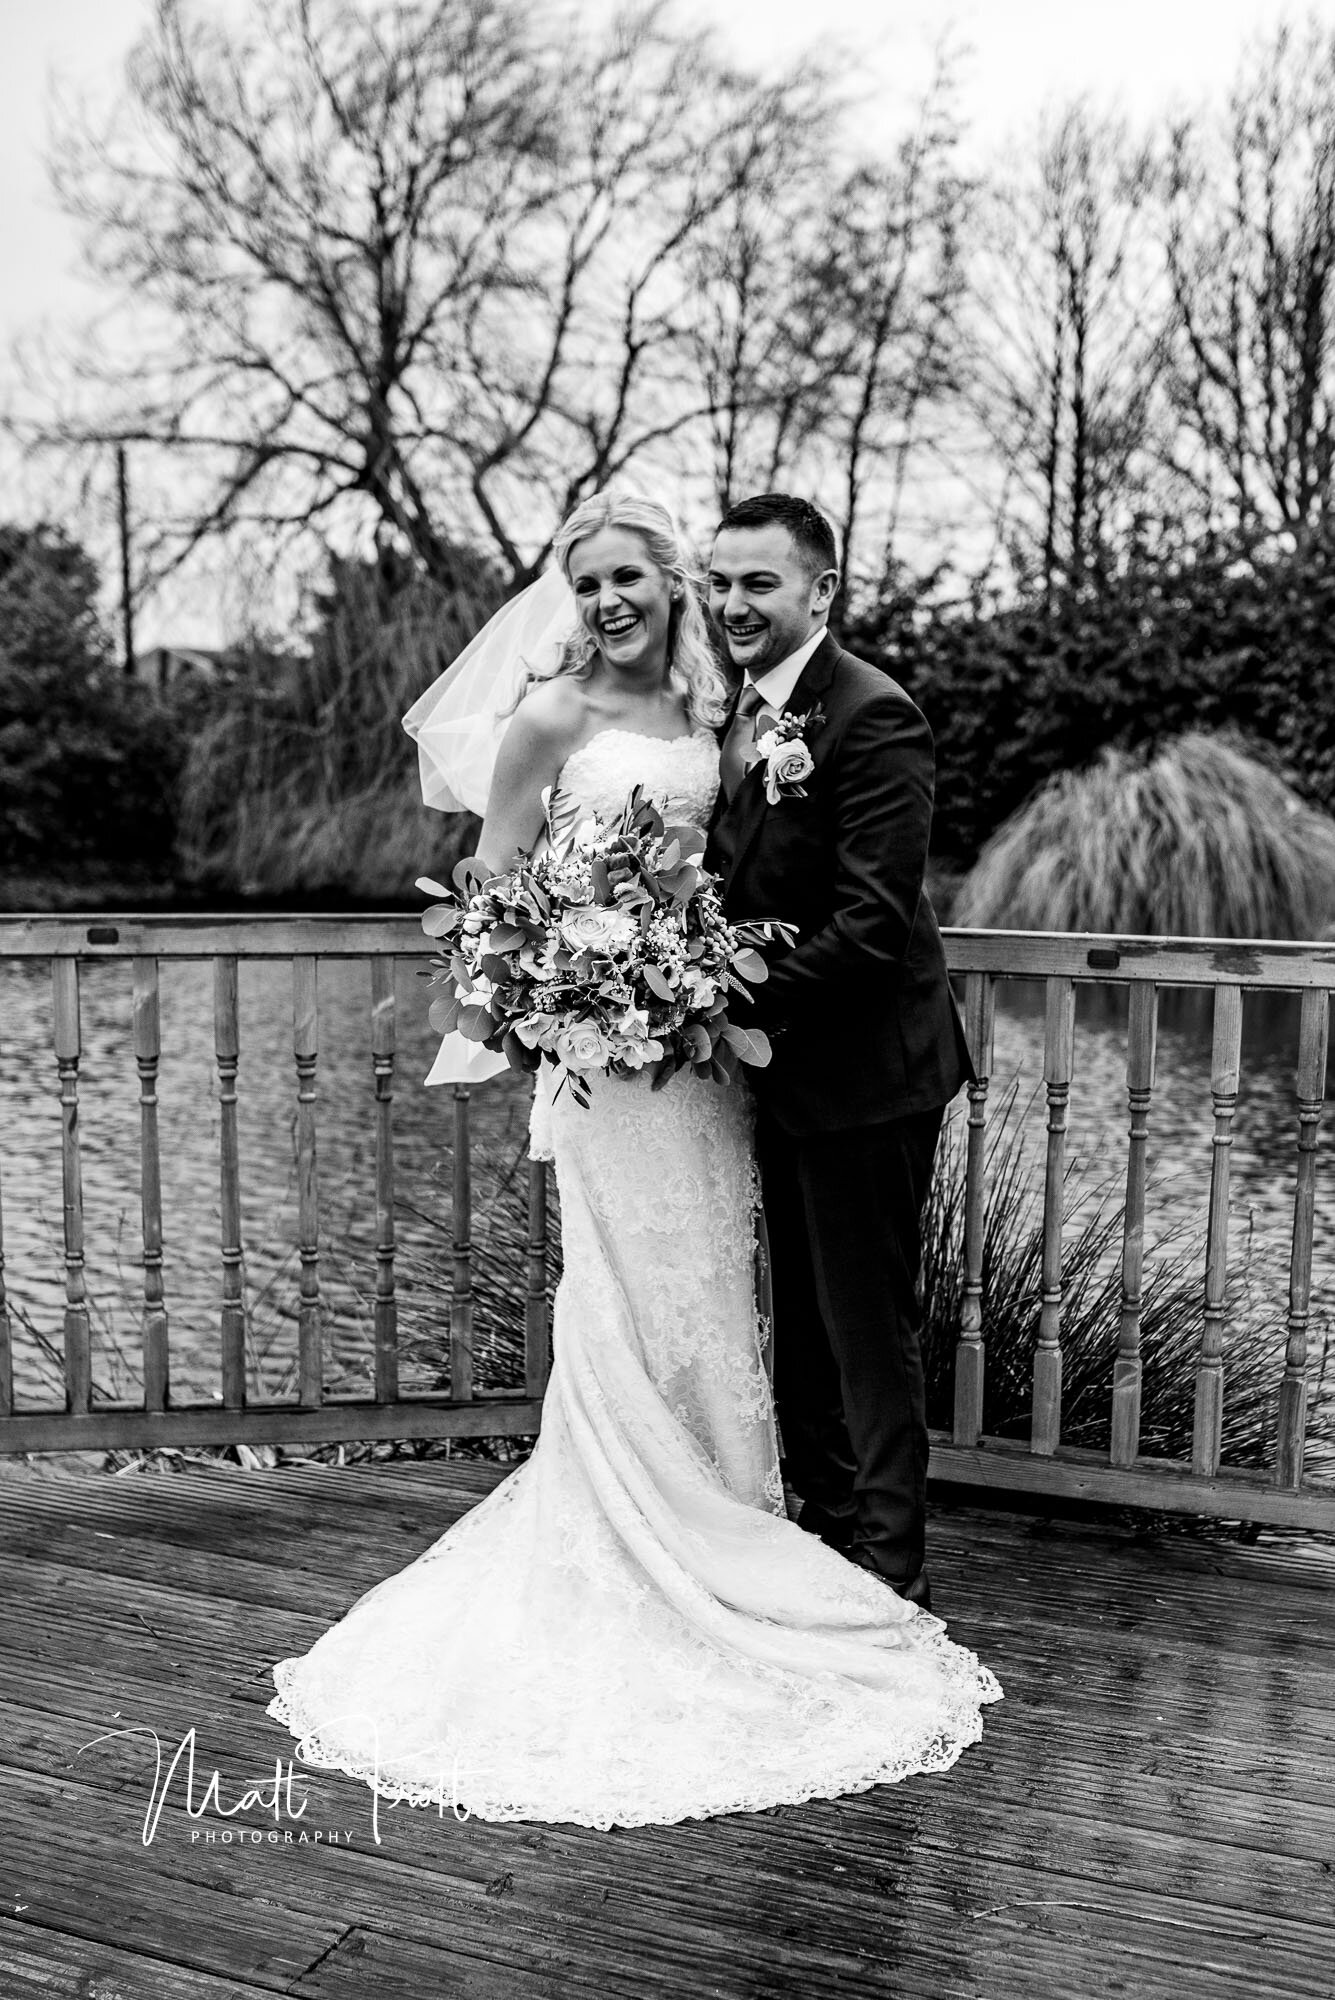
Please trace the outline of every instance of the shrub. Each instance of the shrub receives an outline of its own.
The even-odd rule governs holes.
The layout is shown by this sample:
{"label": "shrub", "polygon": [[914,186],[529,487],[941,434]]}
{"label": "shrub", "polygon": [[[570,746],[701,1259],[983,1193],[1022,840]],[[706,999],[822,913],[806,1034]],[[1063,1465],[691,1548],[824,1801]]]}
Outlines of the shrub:
{"label": "shrub", "polygon": [[1335,674],[1331,670],[1330,632],[1335,628],[1335,524],[1287,545],[1233,537],[1135,548],[1099,582],[1043,596],[1034,591],[1009,605],[942,603],[937,579],[893,580],[881,602],[862,605],[845,626],[845,643],[888,668],[919,702],[933,728],[938,759],[933,851],[955,864],[970,865],[989,836],[1051,775],[1087,765],[1105,746],[1130,751],[1201,729],[1214,733],[1238,730],[1275,751],[1303,799],[1335,814]]}
{"label": "shrub", "polygon": [[1107,748],[1093,768],[1053,777],[994,834],[955,896],[954,922],[990,928],[1077,930],[1251,938],[1310,938],[1319,936],[1335,911],[1335,820],[1306,806],[1280,774],[1236,741],[1192,731],[1149,755]]}
{"label": "shrub", "polygon": [[11,871],[80,872],[91,879],[117,868],[171,874],[177,778],[184,756],[184,727],[180,706],[128,679],[115,668],[97,615],[97,573],[84,552],[55,529],[0,526],[0,865]]}

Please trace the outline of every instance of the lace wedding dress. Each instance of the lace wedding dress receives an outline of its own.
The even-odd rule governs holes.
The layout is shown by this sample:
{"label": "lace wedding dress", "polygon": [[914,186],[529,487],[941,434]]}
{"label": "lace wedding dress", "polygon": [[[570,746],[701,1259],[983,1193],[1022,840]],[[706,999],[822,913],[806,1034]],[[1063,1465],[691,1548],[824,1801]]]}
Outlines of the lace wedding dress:
{"label": "lace wedding dress", "polygon": [[[278,1662],[269,1712],[300,1738],[305,1759],[359,1776],[390,1800],[445,1806],[483,1818],[630,1827],[835,1796],[947,1767],[981,1734],[980,1706],[1001,1695],[994,1677],[926,1615],[786,1519],[753,1276],[754,1175],[747,1094],[681,1074],[656,1093],[647,1079],[594,1078],[588,1109],[538,1088],[533,1143],[555,1157],[565,1265],[554,1308],[554,1359],[538,1442],[530,1458],[408,1567],[372,1588],[301,1657]],[[558,789],[565,803],[614,814],[637,782],[677,816],[704,821],[718,785],[718,753],[709,734],[663,740],[607,729],[568,759]]]}

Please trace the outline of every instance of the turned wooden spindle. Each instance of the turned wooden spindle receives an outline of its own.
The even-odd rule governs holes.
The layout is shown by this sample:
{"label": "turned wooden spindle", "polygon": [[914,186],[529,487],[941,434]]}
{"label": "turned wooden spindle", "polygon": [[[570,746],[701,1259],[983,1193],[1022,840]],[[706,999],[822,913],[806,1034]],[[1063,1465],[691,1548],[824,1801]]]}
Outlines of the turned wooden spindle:
{"label": "turned wooden spindle", "polygon": [[135,957],[132,976],[133,1039],[140,1084],[141,1208],[142,1217],[144,1306],[142,1326],[142,1354],[145,1409],[160,1410],[167,1408],[169,1383],[168,1322],[165,1300],[157,1084],[160,1056],[160,1010],[158,961],[153,957]]}
{"label": "turned wooden spindle", "polygon": [[79,973],[77,960],[70,956],[52,959],[54,1045],[59,1079],[62,1143],[63,1232],[66,1300],[63,1329],[66,1411],[85,1414],[91,1409],[91,1338],[85,1274],[83,1205],[80,1154],[78,1079],[81,1051]]}
{"label": "turned wooden spindle", "polygon": [[474,1308],[471,1260],[472,1193],[469,1108],[470,1090],[467,1084],[457,1083],[453,1086],[454,1118],[452,1185],[452,1211],[453,1253],[450,1322],[450,1394],[455,1401],[473,1400],[473,1342]]}
{"label": "turned wooden spindle", "polygon": [[1196,1377],[1192,1464],[1195,1474],[1212,1478],[1218,1470],[1221,1450],[1224,1386],[1223,1356],[1227,1275],[1230,1162],[1233,1122],[1238,1097],[1242,1017],[1242,988],[1228,982],[1215,987],[1211,1082],[1214,1123],[1204,1295],[1204,1323]]}
{"label": "turned wooden spindle", "polygon": [[1275,1483],[1282,1487],[1300,1488],[1303,1478],[1308,1391],[1307,1376],[1318,1132],[1324,1104],[1329,1022],[1329,996],[1325,990],[1311,989],[1302,995],[1296,1086],[1298,1120],[1297,1168],[1291,1253],[1285,1363],[1278,1408]]}
{"label": "turned wooden spindle", "polygon": [[297,1102],[297,1169],[300,1284],[298,1311],[298,1400],[302,1407],[319,1406],[323,1397],[316,1113],[316,1077],[318,1046],[317,961],[313,954],[293,957],[294,1055],[298,1081]]}
{"label": "turned wooden spindle", "polygon": [[393,1099],[396,1040],[394,958],[378,957],[371,960],[371,996],[372,1053],[375,1093],[375,1199],[376,1213],[374,1335],[374,1395],[377,1403],[393,1403],[398,1397],[397,1312],[395,1265]]}
{"label": "turned wooden spindle", "polygon": [[964,1275],[960,1329],[955,1364],[953,1440],[956,1445],[974,1447],[982,1431],[985,1360],[983,1333],[983,1266],[986,1216],[985,1157],[987,1106],[993,1057],[995,1009],[995,982],[989,974],[971,973],[965,981],[965,1030],[976,1079],[968,1085],[964,1227]]}
{"label": "turned wooden spindle", "polygon": [[1130,990],[1126,1074],[1129,1117],[1129,1135],[1123,1232],[1119,1340],[1113,1375],[1110,1459],[1114,1465],[1132,1465],[1139,1451],[1142,1374],[1141,1337],[1148,1131],[1155,1067],[1157,1010],[1157,987],[1152,983],[1134,984]]}
{"label": "turned wooden spindle", "polygon": [[221,1277],[220,1326],[222,1403],[225,1409],[242,1409],[246,1402],[244,1283],[239,1168],[237,1076],[239,1065],[238,965],[236,956],[222,955],[214,958],[214,1031],[220,1117],[220,1243]]}
{"label": "turned wooden spindle", "polygon": [[528,1205],[528,1274],[525,1335],[525,1393],[536,1398],[544,1393],[550,1372],[550,1334],[547,1292],[548,1264],[548,1167],[545,1161],[535,1160],[529,1162]]}
{"label": "turned wooden spindle", "polygon": [[1044,1188],[1041,1303],[1038,1338],[1034,1358],[1031,1452],[1052,1455],[1060,1440],[1062,1393],[1061,1323],[1063,1292],[1062,1239],[1065,1187],[1065,1145],[1074,1049],[1074,984],[1067,976],[1047,980],[1044,1073],[1047,1102],[1047,1145]]}

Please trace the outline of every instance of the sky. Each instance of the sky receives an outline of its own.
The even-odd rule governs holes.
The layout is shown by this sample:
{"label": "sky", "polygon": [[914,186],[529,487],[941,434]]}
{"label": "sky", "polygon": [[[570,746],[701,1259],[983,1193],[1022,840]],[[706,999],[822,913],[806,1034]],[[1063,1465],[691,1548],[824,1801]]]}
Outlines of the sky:
{"label": "sky", "polygon": [[[973,147],[983,156],[1032,125],[1046,101],[1086,93],[1098,107],[1120,109],[1135,124],[1169,107],[1222,99],[1246,42],[1285,16],[1335,29],[1335,0],[1290,5],[1288,0],[1054,0],[725,0],[677,0],[678,17],[688,24],[711,24],[737,56],[757,65],[798,61],[806,51],[855,54],[865,118],[910,102],[930,74],[934,47],[943,39],[958,52],[961,105]],[[150,0],[0,0],[5,57],[0,76],[0,370],[7,369],[14,340],[58,334],[96,302],[79,277],[81,245],[49,193],[44,165],[52,91],[102,98],[117,87],[127,53],[151,14]],[[576,0],[597,21],[608,0]],[[212,11],[238,0],[209,0]]]}

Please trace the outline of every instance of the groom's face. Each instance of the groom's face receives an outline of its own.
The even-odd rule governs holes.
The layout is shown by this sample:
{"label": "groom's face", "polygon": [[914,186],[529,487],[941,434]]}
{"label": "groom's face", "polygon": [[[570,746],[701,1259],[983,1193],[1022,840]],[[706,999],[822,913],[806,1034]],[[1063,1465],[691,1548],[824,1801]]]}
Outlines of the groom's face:
{"label": "groom's face", "polygon": [[802,646],[825,620],[837,581],[837,571],[813,574],[808,561],[784,526],[773,526],[723,529],[717,536],[712,553],[708,581],[710,615],[721,633],[732,664],[755,679]]}

